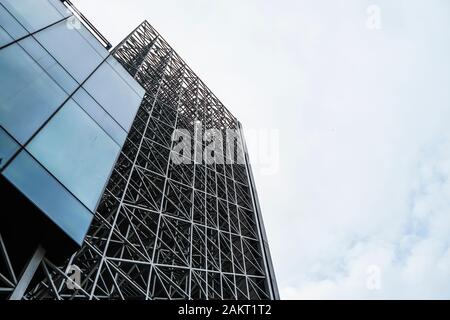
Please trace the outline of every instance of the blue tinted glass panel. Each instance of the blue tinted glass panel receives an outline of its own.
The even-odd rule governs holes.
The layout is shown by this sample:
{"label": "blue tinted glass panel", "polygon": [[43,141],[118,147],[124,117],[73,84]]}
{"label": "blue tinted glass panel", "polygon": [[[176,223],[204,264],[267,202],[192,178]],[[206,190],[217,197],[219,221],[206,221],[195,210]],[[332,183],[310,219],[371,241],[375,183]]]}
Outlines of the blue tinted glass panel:
{"label": "blue tinted glass panel", "polygon": [[85,40],[89,42],[89,43],[97,52],[104,60],[109,54],[109,52],[98,39],[94,36],[92,34],[87,28],[83,27],[83,26],[79,20],[75,20],[78,21],[81,27],[77,29],[79,33],[83,36]]}
{"label": "blue tinted glass panel", "polygon": [[119,152],[120,148],[73,100],[69,101],[39,133],[27,147],[28,151],[82,202],[90,209],[94,211],[108,179]]}
{"label": "blue tinted glass panel", "polygon": [[74,240],[81,245],[92,221],[93,215],[77,200],[41,166],[23,150],[6,169],[3,175],[22,192],[27,197],[47,216]]}
{"label": "blue tinted glass panel", "polygon": [[134,119],[139,106],[142,100],[142,96],[139,96],[108,63],[103,63],[100,67],[87,81],[84,86],[84,87],[95,99],[113,118],[117,120],[124,129],[128,132]]}
{"label": "blue tinted glass panel", "polygon": [[84,89],[80,88],[74,95],[73,98],[81,108],[93,118],[97,124],[101,126],[116,143],[121,146],[123,145],[126,139],[127,135],[126,131],[109,115],[106,112]]}
{"label": "blue tinted glass panel", "polygon": [[19,45],[15,44],[0,50],[0,124],[10,132],[19,142],[24,143],[50,116],[64,101],[67,95]]}
{"label": "blue tinted glass panel", "polygon": [[36,40],[32,37],[28,37],[18,43],[22,48],[26,50],[29,55],[46,71],[56,83],[63,88],[66,93],[70,94],[76,90],[79,85],[62,67]]}
{"label": "blue tinted glass panel", "polygon": [[[61,0],[45,0],[64,17],[68,17],[68,16],[72,15],[72,14],[68,8],[63,4]],[[39,0],[41,1],[43,0]]]}
{"label": "blue tinted glass panel", "polygon": [[0,46],[2,46],[8,43],[12,42],[13,39],[9,36],[9,35],[0,25]]}
{"label": "blue tinted glass panel", "polygon": [[20,148],[18,144],[2,129],[0,127],[0,169],[2,169],[6,163],[19,149]]}
{"label": "blue tinted glass panel", "polygon": [[[103,59],[87,40],[73,27],[69,27],[65,21],[42,31],[35,35],[36,38],[50,53],[75,79],[81,83],[89,76],[102,61]],[[83,28],[80,24],[80,28]]]}
{"label": "blue tinted glass panel", "polygon": [[143,97],[145,94],[145,90],[124,68],[114,57],[110,56],[107,60],[108,64],[110,64],[119,75],[126,81],[128,85],[133,88],[138,95],[138,96]]}
{"label": "blue tinted glass panel", "polygon": [[0,0],[0,2],[28,31],[33,32],[43,28],[70,15],[69,11],[62,5],[60,1],[52,0]]}
{"label": "blue tinted glass panel", "polygon": [[18,39],[27,35],[28,33],[17,21],[17,20],[8,13],[2,5],[0,5],[0,46],[6,45],[12,41]]}

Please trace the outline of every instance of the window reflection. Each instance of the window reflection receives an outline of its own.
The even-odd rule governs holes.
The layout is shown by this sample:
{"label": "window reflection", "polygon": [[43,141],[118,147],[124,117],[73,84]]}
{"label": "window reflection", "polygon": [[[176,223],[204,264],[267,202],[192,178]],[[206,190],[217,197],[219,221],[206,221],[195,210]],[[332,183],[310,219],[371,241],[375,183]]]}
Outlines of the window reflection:
{"label": "window reflection", "polygon": [[[80,33],[76,28],[69,28],[66,22],[64,21],[60,23],[42,31],[36,34],[35,37],[66,70],[80,83],[84,81],[95,69],[102,61],[102,57],[85,38]],[[80,28],[84,28],[80,24]],[[106,49],[103,50],[107,53]]]}
{"label": "window reflection", "polygon": [[46,215],[54,222],[74,240],[81,245],[94,216],[78,201],[40,165],[26,152],[22,151],[6,169],[3,175],[27,197]]}
{"label": "window reflection", "polygon": [[79,85],[77,83],[61,66],[33,37],[28,37],[18,43],[52,78],[56,83],[64,89],[66,93],[70,94],[76,90]]}
{"label": "window reflection", "polygon": [[87,81],[84,86],[84,87],[95,99],[112,117],[118,121],[125,130],[129,131],[136,114],[138,108],[142,100],[143,95],[140,97],[108,63],[103,63],[99,68]]}
{"label": "window reflection", "polygon": [[111,56],[107,59],[107,63],[111,65],[113,68],[125,81],[138,95],[138,96],[143,97],[145,94],[145,90],[130,74],[113,56]]}
{"label": "window reflection", "polygon": [[18,144],[10,137],[8,133],[1,128],[0,129],[0,169],[2,169],[10,159],[19,149],[20,148]]}
{"label": "window reflection", "polygon": [[126,139],[127,135],[126,131],[109,115],[105,111],[84,89],[80,88],[74,95],[73,98],[82,109],[87,113],[96,121],[98,125],[102,127],[108,134],[119,146],[123,145]]}
{"label": "window reflection", "polygon": [[70,100],[42,130],[27,147],[28,151],[82,202],[90,209],[94,211],[120,150],[119,146],[72,100]]}
{"label": "window reflection", "polygon": [[5,128],[21,143],[25,143],[64,101],[67,96],[64,92],[24,50],[19,45],[15,44],[0,50],[0,124]]}
{"label": "window reflection", "polygon": [[18,39],[27,35],[28,33],[18,22],[14,17],[10,15],[4,7],[0,3],[0,46],[6,45],[14,40]]}
{"label": "window reflection", "polygon": [[54,0],[0,0],[0,3],[3,4],[6,9],[30,32],[34,32],[70,15],[70,13],[60,1]]}

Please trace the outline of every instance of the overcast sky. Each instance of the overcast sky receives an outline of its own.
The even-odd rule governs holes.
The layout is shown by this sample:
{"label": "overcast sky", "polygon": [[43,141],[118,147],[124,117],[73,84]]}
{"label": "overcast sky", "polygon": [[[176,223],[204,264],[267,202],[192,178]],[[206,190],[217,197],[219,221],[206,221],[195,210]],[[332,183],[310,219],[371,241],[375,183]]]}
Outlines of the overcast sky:
{"label": "overcast sky", "polygon": [[[255,176],[282,298],[450,298],[450,44],[450,2],[446,0],[298,0],[294,1],[256,0],[127,0],[72,0],[112,43],[116,44],[145,19],[151,23],[248,129],[278,130],[279,144],[274,147],[279,156],[278,171],[271,173],[256,165]],[[255,150],[249,157],[259,159]],[[257,143],[249,141],[254,151]]]}

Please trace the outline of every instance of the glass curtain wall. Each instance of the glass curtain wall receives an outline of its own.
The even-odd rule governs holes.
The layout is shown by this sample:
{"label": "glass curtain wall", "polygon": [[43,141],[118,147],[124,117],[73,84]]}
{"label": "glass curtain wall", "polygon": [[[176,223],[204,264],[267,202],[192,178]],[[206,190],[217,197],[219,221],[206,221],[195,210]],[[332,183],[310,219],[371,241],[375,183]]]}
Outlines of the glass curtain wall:
{"label": "glass curtain wall", "polygon": [[[58,0],[0,0],[0,173],[77,244],[81,245],[91,223],[95,211],[109,177],[143,98],[145,91],[115,60],[97,38]],[[14,212],[18,219],[21,212]]]}

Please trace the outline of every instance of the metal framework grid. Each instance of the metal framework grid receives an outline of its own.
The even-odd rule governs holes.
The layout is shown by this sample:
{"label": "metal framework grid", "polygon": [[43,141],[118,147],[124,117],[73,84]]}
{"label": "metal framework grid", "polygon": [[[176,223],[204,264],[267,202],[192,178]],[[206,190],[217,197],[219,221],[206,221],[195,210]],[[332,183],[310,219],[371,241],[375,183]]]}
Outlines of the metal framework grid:
{"label": "metal framework grid", "polygon": [[[146,90],[146,94],[106,189],[83,247],[62,266],[44,258],[40,264],[38,284],[27,290],[24,299],[250,299],[254,300],[279,298],[256,193],[240,124],[149,23],[145,21],[112,51],[115,57]],[[234,154],[235,160],[241,156],[245,164],[173,164],[170,156],[173,145],[172,138],[175,128],[186,129],[194,136],[194,124],[200,120],[204,130],[213,128],[238,130],[240,140]],[[0,235],[0,248],[5,266],[0,269],[0,294],[8,293],[17,283],[18,276],[11,266],[4,242]],[[82,270],[81,287],[76,290],[67,288],[68,271],[74,264]]]}

